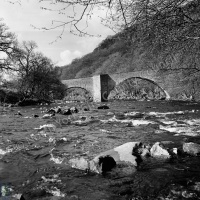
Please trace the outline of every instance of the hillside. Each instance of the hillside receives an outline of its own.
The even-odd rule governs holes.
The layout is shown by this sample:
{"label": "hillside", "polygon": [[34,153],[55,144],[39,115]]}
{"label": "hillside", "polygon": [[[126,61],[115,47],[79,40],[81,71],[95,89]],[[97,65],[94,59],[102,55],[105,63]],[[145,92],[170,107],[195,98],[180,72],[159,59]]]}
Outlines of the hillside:
{"label": "hillside", "polygon": [[111,36],[107,38],[102,42],[89,54],[79,59],[76,59],[70,64],[61,68],[61,79],[69,79],[92,76],[99,74],[116,73],[134,71],[140,69],[163,69],[175,71],[185,68],[190,69],[195,73],[200,71],[200,1],[191,1],[183,7],[169,11],[159,16],[154,16],[148,24],[137,24],[111,37]]}

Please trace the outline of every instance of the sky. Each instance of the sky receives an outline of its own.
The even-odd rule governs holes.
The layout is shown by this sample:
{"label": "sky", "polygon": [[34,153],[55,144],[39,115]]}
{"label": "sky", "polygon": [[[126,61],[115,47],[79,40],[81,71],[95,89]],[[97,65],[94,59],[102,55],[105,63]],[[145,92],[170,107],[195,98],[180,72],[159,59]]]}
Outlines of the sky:
{"label": "sky", "polygon": [[[70,26],[66,27],[62,39],[55,41],[57,37],[61,34],[62,30],[61,28],[50,30],[45,31],[40,29],[43,27],[51,27],[52,21],[53,20],[63,21],[67,19],[67,16],[63,14],[59,14],[57,12],[41,9],[42,6],[49,6],[48,2],[41,4],[38,3],[38,0],[21,0],[21,5],[17,3],[15,4],[9,3],[9,0],[5,0],[1,0],[0,5],[0,18],[2,18],[4,23],[8,26],[9,30],[17,35],[17,37],[20,42],[25,41],[34,41],[37,43],[38,47],[37,51],[41,52],[52,60],[56,66],[61,66],[65,65],[70,64],[73,59],[81,57],[93,51],[93,49],[97,47],[99,43],[109,35],[113,35],[114,32],[101,24],[99,16],[105,13],[101,10],[96,10],[93,16],[89,22],[89,25],[86,31],[91,34],[96,36],[101,34],[101,37],[88,37],[90,36],[80,37],[71,33],[70,32]],[[66,11],[70,14],[74,11],[70,10]],[[76,8],[78,12],[82,8]],[[11,2],[15,0],[10,0]]]}

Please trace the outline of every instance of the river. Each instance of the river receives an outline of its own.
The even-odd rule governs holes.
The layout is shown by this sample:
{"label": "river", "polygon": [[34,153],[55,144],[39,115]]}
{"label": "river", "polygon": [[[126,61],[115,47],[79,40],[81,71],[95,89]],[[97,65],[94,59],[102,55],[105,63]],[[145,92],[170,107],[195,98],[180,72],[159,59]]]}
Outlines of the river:
{"label": "river", "polygon": [[[0,191],[1,189],[0,199],[9,199],[13,195],[13,199],[17,199],[17,194],[22,194],[25,200],[52,200],[56,199],[83,200],[125,200],[160,199],[200,199],[200,157],[187,155],[178,156],[171,159],[163,160],[148,158],[141,163],[136,171],[124,170],[122,166],[103,175],[72,168],[68,163],[69,159],[80,157],[91,159],[96,155],[102,152],[113,148],[127,142],[141,142],[152,145],[156,142],[162,142],[168,149],[177,148],[182,149],[183,142],[194,142],[200,144],[200,103],[175,101],[113,101],[105,103],[110,109],[96,109],[102,103],[69,103],[59,106],[76,106],[80,112],[69,116],[58,114],[49,119],[41,119],[46,110],[57,105],[28,107],[0,108]],[[43,130],[39,130],[39,127],[45,124],[53,124],[57,128]],[[33,117],[37,114],[40,117]],[[18,115],[19,110],[22,115]]]}

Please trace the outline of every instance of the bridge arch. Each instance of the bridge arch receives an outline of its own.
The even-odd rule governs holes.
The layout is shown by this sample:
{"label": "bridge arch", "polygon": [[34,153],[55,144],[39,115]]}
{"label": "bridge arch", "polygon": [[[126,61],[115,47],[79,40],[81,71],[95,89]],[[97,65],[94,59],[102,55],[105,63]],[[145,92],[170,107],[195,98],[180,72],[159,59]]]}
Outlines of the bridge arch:
{"label": "bridge arch", "polygon": [[68,87],[65,91],[65,100],[76,100],[85,101],[92,100],[92,96],[93,96],[91,92],[85,88],[84,87],[74,86],[72,87]]}
{"label": "bridge arch", "polygon": [[[151,98],[154,99],[170,99],[170,95],[158,84],[154,81],[145,77],[135,76],[132,77],[124,78],[120,81],[118,79],[118,82],[111,91],[109,91],[108,99],[120,98],[125,99],[123,98],[130,99],[136,99],[140,96],[142,98],[150,98],[149,96],[151,93]],[[157,98],[156,96],[157,94]]]}

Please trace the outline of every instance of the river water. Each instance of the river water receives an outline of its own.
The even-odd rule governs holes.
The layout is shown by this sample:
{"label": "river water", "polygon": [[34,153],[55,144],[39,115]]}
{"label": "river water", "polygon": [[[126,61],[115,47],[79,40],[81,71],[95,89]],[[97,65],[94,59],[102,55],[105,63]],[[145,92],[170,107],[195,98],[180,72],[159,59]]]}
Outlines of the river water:
{"label": "river water", "polygon": [[[183,142],[194,142],[200,144],[200,103],[190,102],[166,101],[113,101],[105,104],[111,109],[96,109],[101,103],[69,103],[61,106],[76,106],[79,112],[70,116],[66,116],[59,114],[49,119],[41,119],[47,109],[58,105],[17,108],[0,108],[0,185],[1,195],[0,199],[6,199],[6,196],[10,196],[22,193],[25,200],[47,199],[94,200],[122,200],[151,199],[200,199],[200,157],[186,155],[176,156],[170,159],[162,160],[150,158],[146,158],[139,166],[136,171],[129,169],[124,169],[122,165],[104,175],[96,174],[72,168],[68,163],[69,159],[74,158],[83,157],[87,159],[92,159],[95,155],[118,146],[127,142],[141,142],[152,145],[156,142],[162,142],[166,148],[182,148]],[[40,130],[39,127],[45,124],[52,124],[56,126],[52,129]],[[34,114],[40,115],[37,118],[33,117]],[[22,116],[17,114],[19,110]],[[87,108],[90,111],[83,111]]]}

